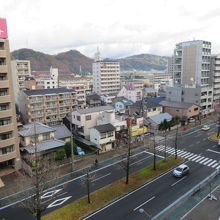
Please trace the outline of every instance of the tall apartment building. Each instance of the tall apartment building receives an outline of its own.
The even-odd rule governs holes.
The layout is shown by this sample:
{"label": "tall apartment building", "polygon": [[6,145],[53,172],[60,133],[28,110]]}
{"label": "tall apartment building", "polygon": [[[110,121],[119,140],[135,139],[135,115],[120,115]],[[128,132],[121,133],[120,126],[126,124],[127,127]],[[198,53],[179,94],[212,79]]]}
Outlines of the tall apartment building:
{"label": "tall apartment building", "polygon": [[10,54],[9,43],[7,33],[6,19],[0,18],[0,30],[1,28],[0,35],[0,177],[14,171],[14,168],[17,169],[20,167],[20,160],[19,143],[18,138],[16,117],[14,96],[12,79],[11,66]]}
{"label": "tall apartment building", "polygon": [[212,75],[213,91],[213,100],[214,102],[219,104],[220,102],[220,54],[216,55],[211,56],[211,71]]}
{"label": "tall apartment building", "polygon": [[30,90],[26,90],[22,91],[19,95],[18,101],[19,111],[21,112],[22,118],[25,123],[30,123],[36,121],[40,122],[47,125],[51,126],[59,124],[62,124],[63,119],[67,114],[71,113],[73,109],[75,109],[77,104],[76,101],[76,93],[74,90],[63,88],[57,88],[53,89],[48,89]]}
{"label": "tall apartment building", "polygon": [[120,63],[118,62],[107,60],[105,61],[101,59],[99,51],[95,54],[95,61],[93,64],[93,92],[99,95],[103,95],[107,94],[116,93],[120,90]]}
{"label": "tall apartment building", "polygon": [[13,60],[12,59],[11,64],[13,79],[13,83],[15,98],[17,101],[17,95],[19,92],[20,91],[25,89],[25,84],[24,82],[26,77],[30,77],[31,76],[31,72],[30,61],[28,60]]}
{"label": "tall apartment building", "polygon": [[205,86],[210,85],[210,66],[211,46],[211,42],[200,40],[193,40],[195,41],[190,41],[178,43],[174,51],[174,71],[173,69],[174,75],[173,74],[174,80],[174,85],[192,85],[192,84],[200,86]]}

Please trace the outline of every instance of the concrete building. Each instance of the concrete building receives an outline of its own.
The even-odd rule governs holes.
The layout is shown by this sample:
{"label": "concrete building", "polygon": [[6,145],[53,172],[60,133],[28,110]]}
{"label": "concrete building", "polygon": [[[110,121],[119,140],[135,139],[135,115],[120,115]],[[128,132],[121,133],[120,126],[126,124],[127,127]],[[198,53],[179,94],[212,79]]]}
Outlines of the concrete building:
{"label": "concrete building", "polygon": [[115,112],[113,107],[111,106],[100,106],[98,107],[91,108],[85,109],[77,109],[77,110],[72,112],[71,115],[71,119],[73,126],[74,130],[76,131],[78,135],[88,140],[89,140],[90,134],[90,129],[98,125],[97,122],[98,119],[102,112],[106,112],[113,113]]}
{"label": "concrete building", "polygon": [[213,100],[215,104],[219,104],[220,102],[220,54],[216,55],[211,56],[211,72],[212,76],[213,92]]}
{"label": "concrete building", "polygon": [[175,87],[167,87],[166,92],[166,101],[183,102],[196,104],[196,105],[200,106],[201,111],[203,115],[209,114],[209,113],[213,112],[213,87],[185,87],[177,86]]}
{"label": "concrete building", "polygon": [[54,88],[58,88],[58,70],[57,68],[53,68],[51,65],[50,69],[50,73],[48,77],[40,78],[42,77],[36,78],[35,78],[39,86],[43,86],[43,88],[47,89]]}
{"label": "concrete building", "polygon": [[200,107],[199,106],[192,103],[178,102],[161,101],[160,104],[161,105],[163,106],[163,111],[168,113],[173,116],[173,117],[178,116],[181,120],[186,121],[190,118],[199,118],[200,111]]}
{"label": "concrete building", "polygon": [[18,103],[19,109],[21,113],[23,121],[26,123],[30,123],[36,121],[52,126],[53,125],[61,124],[64,117],[75,109],[77,105],[76,98],[76,93],[74,90],[63,88],[57,88],[53,89],[31,90],[25,90],[19,93]]}
{"label": "concrete building", "polygon": [[174,51],[174,85],[188,85],[205,86],[210,85],[210,66],[211,46],[211,42],[200,40],[193,40],[195,41],[190,41],[178,43]]}
{"label": "concrete building", "polygon": [[96,144],[96,146],[100,149],[99,151],[100,153],[108,151],[113,149],[115,145],[115,128],[112,124],[108,123],[109,124],[100,125],[96,126],[90,130],[90,141]]}
{"label": "concrete building", "polygon": [[11,64],[9,44],[7,33],[6,19],[0,18],[0,23],[3,30],[0,33],[0,177],[8,174],[15,171],[15,169],[20,169],[20,159],[19,144],[17,130],[16,114],[15,109],[15,104],[13,86],[11,68]]}
{"label": "concrete building", "polygon": [[87,95],[86,98],[86,103],[88,107],[94,107],[101,106],[102,104],[101,97],[99,95],[95,94],[89,94],[91,95]]}
{"label": "concrete building", "polygon": [[31,75],[31,70],[30,61],[28,60],[12,60],[11,63],[13,79],[13,83],[14,89],[15,98],[17,99],[17,95],[19,92],[20,91],[25,89],[25,82],[24,82],[26,77],[30,77]]}
{"label": "concrete building", "polygon": [[127,83],[129,84],[124,85],[120,91],[119,92],[117,96],[118,97],[123,97],[134,102],[136,102],[142,100],[143,93],[141,89],[136,89],[132,83]]}
{"label": "concrete building", "polygon": [[120,63],[115,61],[105,60],[105,61],[101,59],[99,51],[95,54],[95,61],[93,64],[93,92],[98,93],[96,94],[101,95],[113,93],[117,93],[120,89]]}

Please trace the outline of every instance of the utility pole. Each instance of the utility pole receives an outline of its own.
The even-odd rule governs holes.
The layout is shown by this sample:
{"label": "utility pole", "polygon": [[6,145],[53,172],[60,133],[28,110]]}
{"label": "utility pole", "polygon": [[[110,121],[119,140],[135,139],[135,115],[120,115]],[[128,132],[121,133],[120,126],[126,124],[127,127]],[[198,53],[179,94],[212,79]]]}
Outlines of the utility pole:
{"label": "utility pole", "polygon": [[74,169],[74,159],[73,154],[74,156],[73,147],[73,136],[72,121],[72,116],[71,114],[70,120],[70,124],[71,138],[71,170],[73,173]]}
{"label": "utility pole", "polygon": [[131,129],[132,119],[130,118],[127,119],[128,133],[128,150],[127,157],[126,172],[126,184],[130,183],[129,182],[129,178],[130,164],[130,159],[131,143]]}
{"label": "utility pole", "polygon": [[154,163],[153,169],[156,170],[156,140],[155,139],[156,131],[154,131],[154,155],[153,160],[154,158],[153,165]]}
{"label": "utility pole", "polygon": [[177,125],[176,133],[175,142],[175,159],[177,159],[177,142],[178,128],[178,123]]}

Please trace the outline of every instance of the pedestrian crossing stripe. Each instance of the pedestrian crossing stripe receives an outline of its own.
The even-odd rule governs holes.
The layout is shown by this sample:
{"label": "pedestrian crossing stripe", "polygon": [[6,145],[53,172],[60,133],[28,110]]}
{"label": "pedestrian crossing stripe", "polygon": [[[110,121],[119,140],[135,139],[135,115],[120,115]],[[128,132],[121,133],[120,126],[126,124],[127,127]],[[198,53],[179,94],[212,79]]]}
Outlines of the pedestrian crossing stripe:
{"label": "pedestrian crossing stripe", "polygon": [[[167,146],[166,148],[166,152],[172,155],[174,155],[177,150],[178,157],[179,156],[184,158],[195,162],[201,164],[217,169],[220,169],[220,161],[216,161],[216,160],[205,157],[204,157],[200,155],[185,151],[181,150],[178,150]],[[156,147],[156,150],[161,151],[165,151],[165,146],[161,145],[160,145]]]}

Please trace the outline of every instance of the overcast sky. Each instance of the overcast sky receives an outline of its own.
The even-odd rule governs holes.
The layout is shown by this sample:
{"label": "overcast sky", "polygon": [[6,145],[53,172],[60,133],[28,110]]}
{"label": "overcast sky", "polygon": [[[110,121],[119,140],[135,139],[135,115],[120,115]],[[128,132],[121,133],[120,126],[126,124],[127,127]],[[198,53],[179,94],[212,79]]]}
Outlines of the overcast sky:
{"label": "overcast sky", "polygon": [[171,55],[176,43],[196,39],[212,41],[212,53],[220,53],[220,0],[186,0],[182,1],[176,0],[2,0],[0,6],[0,17],[5,17],[7,20],[9,37],[11,50],[23,48],[29,48],[46,53],[53,54],[66,51],[71,49],[75,49],[88,56],[93,57],[98,45],[103,57],[108,57],[113,58],[126,56],[143,53],[149,53],[159,55]]}

